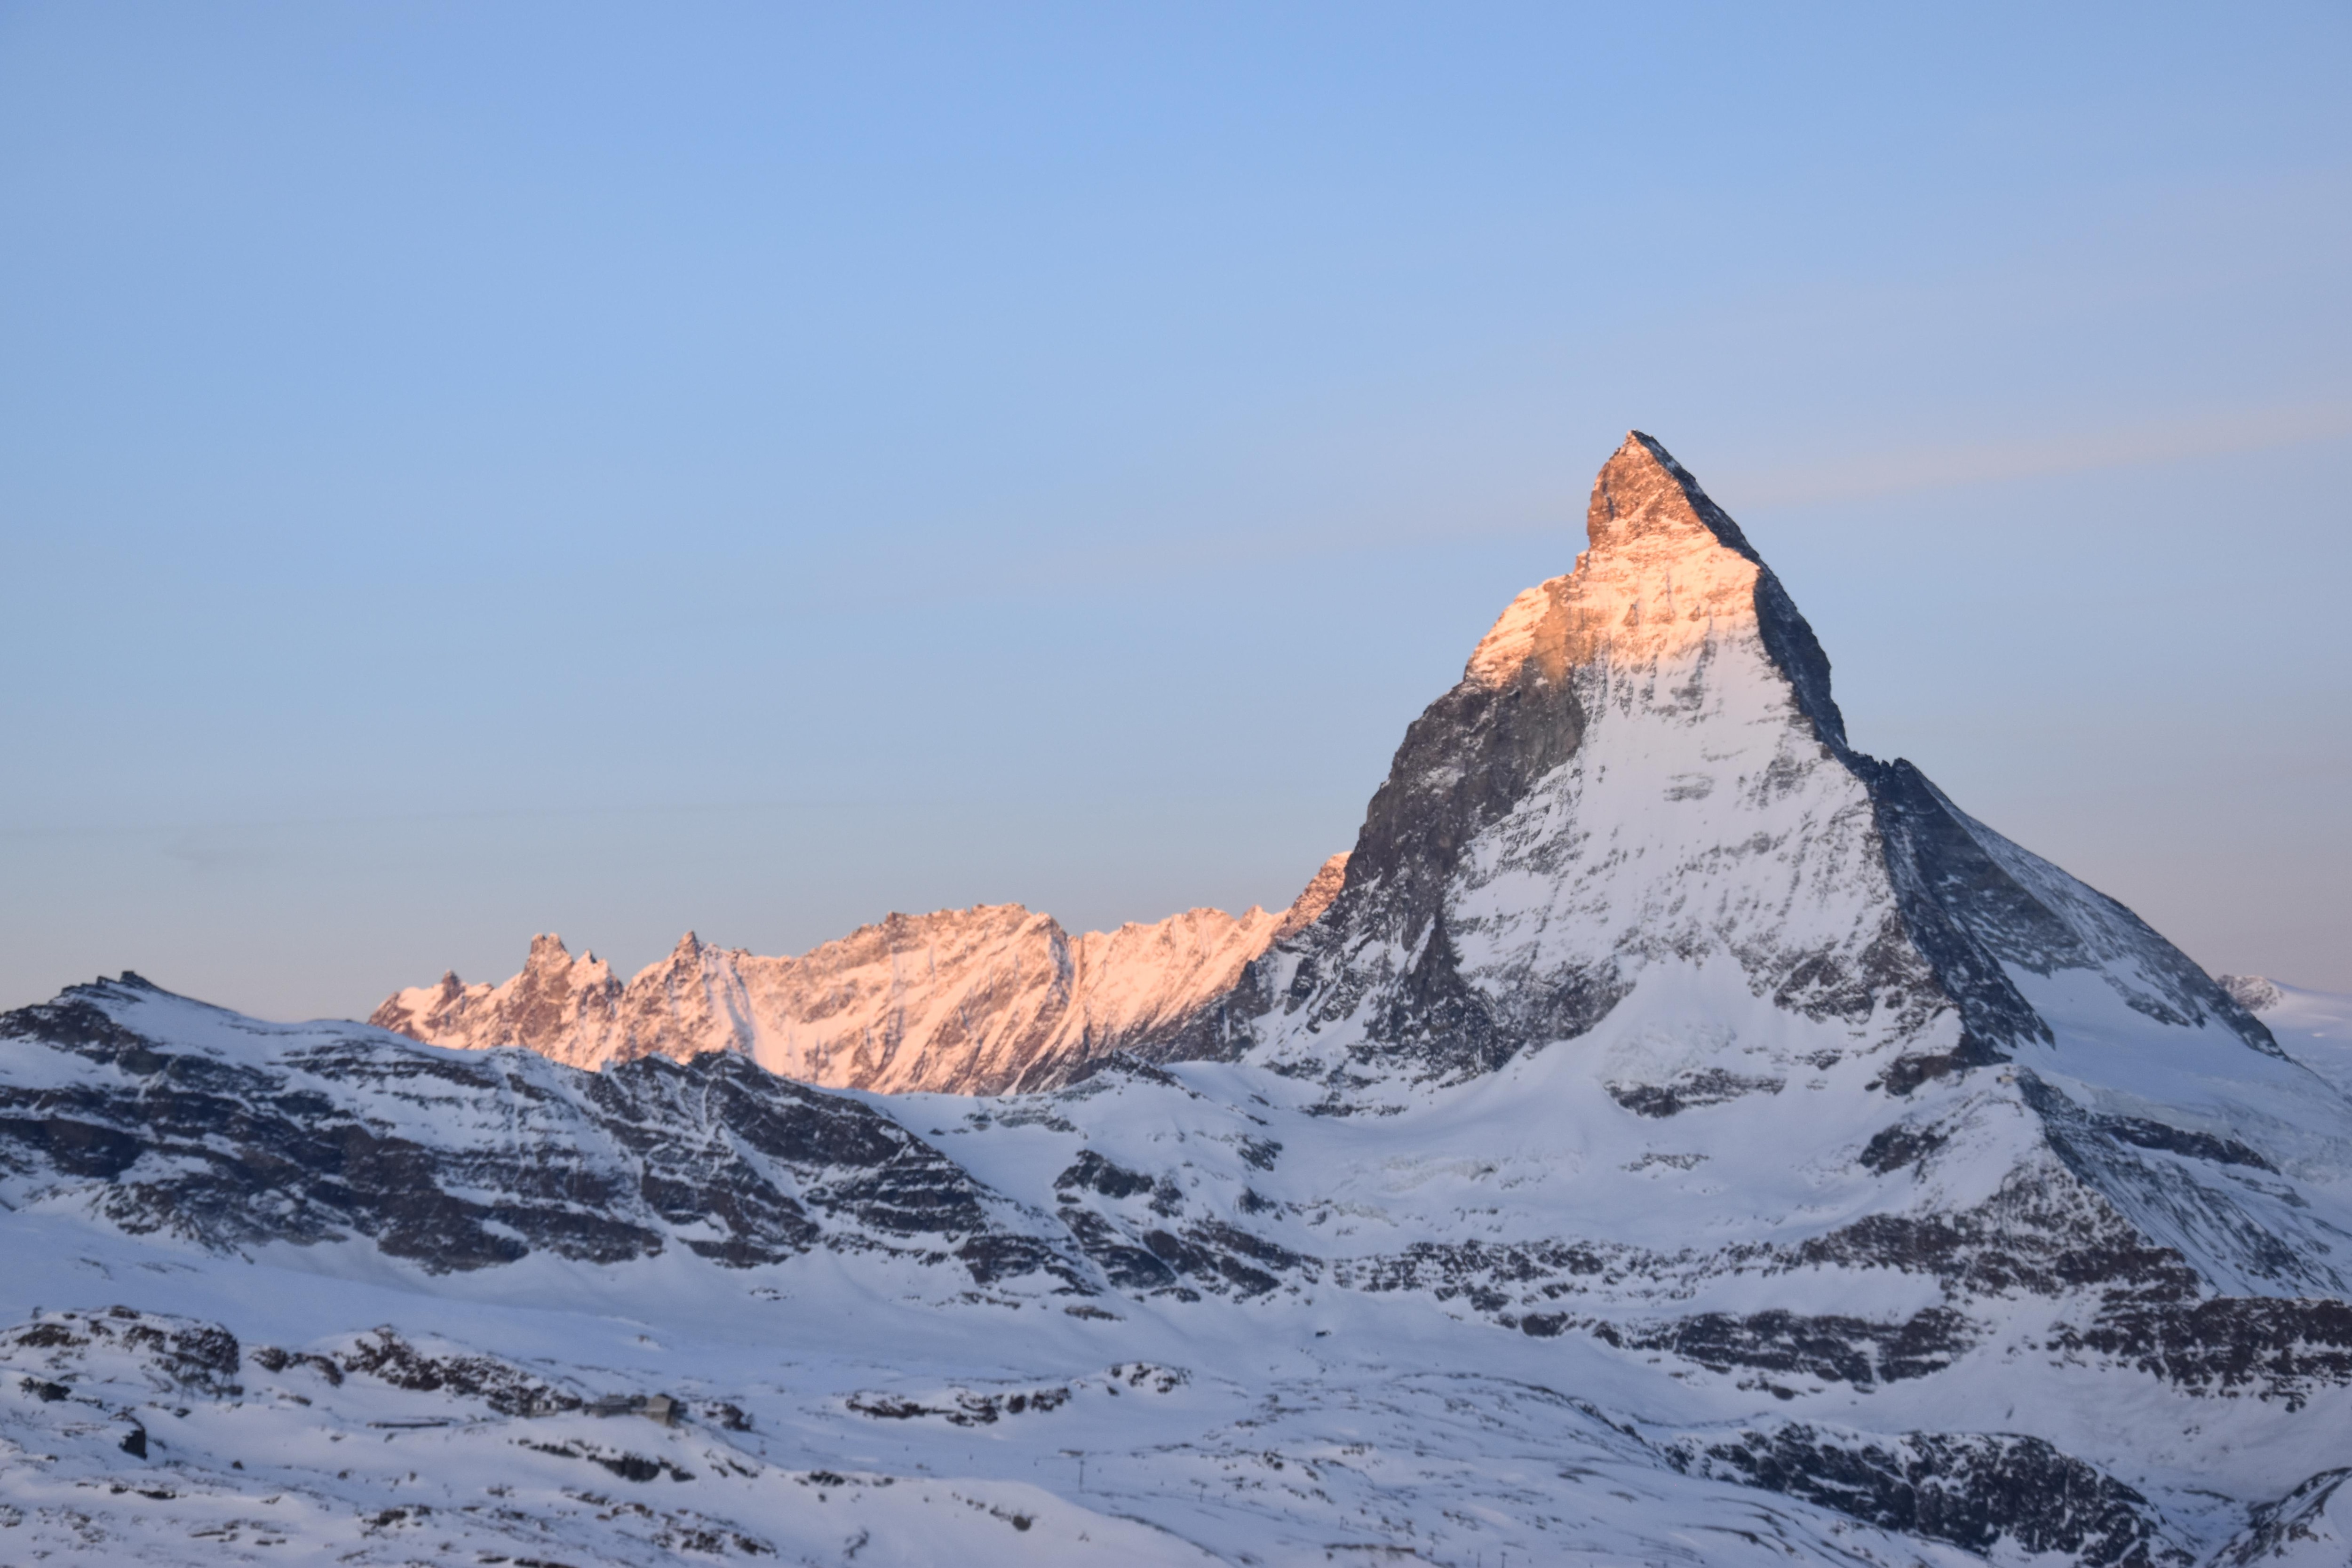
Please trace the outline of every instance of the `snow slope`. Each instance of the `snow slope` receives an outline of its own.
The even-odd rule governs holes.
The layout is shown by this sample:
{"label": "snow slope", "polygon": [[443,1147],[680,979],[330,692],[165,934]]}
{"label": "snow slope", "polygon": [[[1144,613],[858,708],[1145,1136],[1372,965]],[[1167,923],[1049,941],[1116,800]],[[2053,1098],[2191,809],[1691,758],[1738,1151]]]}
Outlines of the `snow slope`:
{"label": "snow slope", "polygon": [[[1741,1125],[1738,1100],[1656,1118],[1629,1113],[1563,1053],[1538,1053],[1378,1118],[1320,1114],[1321,1088],[1243,1063],[1113,1068],[1058,1092],[1002,1099],[830,1094],[772,1079],[732,1055],[582,1072],[519,1050],[440,1051],[357,1025],[267,1026],[120,982],[9,1016],[0,1100],[13,1270],[0,1281],[0,1488],[30,1542],[194,1562],[259,1531],[321,1558],[395,1563],[449,1550],[565,1562],[650,1563],[711,1539],[824,1562],[1141,1560],[1318,1562],[1337,1548],[1408,1547],[1430,1562],[1957,1563],[2039,1550],[2089,1563],[2204,1560],[2314,1475],[2352,1463],[2352,1330],[2340,1306],[2214,1296],[2045,1163],[2038,1190],[1961,1191],[1958,1173],[1874,1168],[1860,1128],[1817,1130],[1800,1151]],[[2215,1363],[2177,1332],[2151,1357],[2109,1320],[2117,1284],[2134,1304],[2243,1315]],[[116,1307],[172,1316],[142,1348],[97,1341],[88,1321]],[[586,1412],[595,1398],[662,1394],[684,1402],[679,1427]],[[295,1134],[353,1152],[289,1165]],[[1949,1247],[1922,1249],[1905,1224],[1951,1227]]]}

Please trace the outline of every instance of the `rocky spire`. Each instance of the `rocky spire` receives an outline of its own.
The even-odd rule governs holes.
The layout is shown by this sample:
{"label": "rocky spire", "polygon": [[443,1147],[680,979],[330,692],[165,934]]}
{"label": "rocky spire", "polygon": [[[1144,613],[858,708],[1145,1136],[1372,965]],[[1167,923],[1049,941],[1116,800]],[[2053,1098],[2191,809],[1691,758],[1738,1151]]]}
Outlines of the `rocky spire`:
{"label": "rocky spire", "polygon": [[1588,510],[1588,531],[1594,552],[1648,550],[1661,553],[1687,552],[1717,546],[1738,555],[1757,568],[1749,594],[1763,644],[1824,740],[1842,745],[1845,741],[1843,719],[1831,695],[1829,662],[1811,630],[1779,581],[1730,516],[1706,494],[1695,478],[1654,437],[1633,430],[1597,476]]}
{"label": "rocky spire", "polygon": [[[1301,1007],[1317,1029],[1348,1016],[1367,1033],[1367,1044],[1447,1075],[1492,1068],[1532,1038],[1581,1033],[1623,994],[1619,965],[1611,959],[1552,976],[1539,1004],[1512,1003],[1465,977],[1459,894],[1478,877],[1475,849],[1573,766],[1607,709],[1618,726],[1660,723],[1687,730],[1736,689],[1742,715],[1797,727],[1809,752],[1843,744],[1843,726],[1829,693],[1828,664],[1811,633],[1738,526],[1656,440],[1634,431],[1599,472],[1587,512],[1589,544],[1571,572],[1519,594],[1472,653],[1462,680],[1412,723],[1366,815],[1340,895],[1315,930],[1302,933],[1284,1005]],[[1340,955],[1369,942],[1388,956],[1377,981]]]}
{"label": "rocky spire", "polygon": [[[1699,971],[1735,966],[1761,1004],[1846,1031],[1845,1051],[1886,1060],[1878,1081],[1895,1092],[2053,1038],[2015,976],[2095,967],[2135,1011],[2196,1027],[2213,1018],[2258,1049],[2273,1049],[2262,1025],[2130,913],[1966,817],[1908,763],[1884,763],[1850,749],[1818,640],[1743,531],[1660,443],[1633,431],[1596,476],[1575,569],[1518,595],[1472,654],[1462,679],[1413,722],[1367,814],[1340,894],[1322,919],[1271,950],[1244,977],[1249,1026],[1232,1031],[1226,1048],[1320,1060],[1339,1082],[1382,1062],[1420,1079],[1489,1071],[1519,1049],[1583,1036],[1649,975],[1669,1012],[1701,992]],[[1726,1063],[1763,1047],[1733,1045]]]}

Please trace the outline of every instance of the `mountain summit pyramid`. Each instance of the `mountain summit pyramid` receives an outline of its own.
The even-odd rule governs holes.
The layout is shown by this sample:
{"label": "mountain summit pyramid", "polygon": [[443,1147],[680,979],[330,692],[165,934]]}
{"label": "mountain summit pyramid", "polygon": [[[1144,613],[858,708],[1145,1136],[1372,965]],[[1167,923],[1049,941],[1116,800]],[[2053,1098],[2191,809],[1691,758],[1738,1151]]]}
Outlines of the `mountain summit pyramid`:
{"label": "mountain summit pyramid", "polygon": [[[1406,736],[1356,838],[1285,914],[1201,911],[1079,938],[1017,905],[896,917],[793,960],[685,942],[628,984],[543,937],[515,980],[401,992],[368,1024],[270,1025],[167,994],[129,973],[0,1017],[0,1539],[32,1552],[101,1539],[165,1563],[239,1528],[356,1563],[442,1542],[486,1560],[656,1563],[682,1550],[832,1561],[1318,1563],[1365,1552],[1437,1561],[2219,1568],[2346,1561],[2352,1521],[2352,1106],[2310,1027],[2285,1042],[2131,912],[1966,816],[1914,768],[1851,747],[1816,638],[1742,532],[1656,441],[1633,434],[1599,474],[1575,569],[1519,595]],[[682,1426],[599,1421],[597,1412],[684,1409]],[[2279,986],[2238,983],[2274,1021],[2298,1016]]]}
{"label": "mountain summit pyramid", "polygon": [[[2265,1029],[2192,963],[2126,910],[1967,817],[1907,763],[1883,763],[1852,750],[1831,690],[1829,664],[1810,627],[1737,525],[1657,441],[1633,432],[1599,473],[1587,513],[1590,545],[1571,572],[1518,595],[1472,655],[1462,681],[1414,721],[1368,813],[1339,897],[1321,921],[1256,967],[1256,1042],[1282,1060],[1392,1064],[1446,1077],[1490,1069],[1521,1048],[1583,1035],[1640,988],[1643,1006],[1669,992],[1742,1036],[1751,1063],[1786,1070],[1798,1056],[1867,1059],[1892,1089],[2053,1041],[2057,1021],[2105,996],[2125,1012],[2118,1023],[2214,1031],[2215,1048],[2276,1052]],[[2069,976],[2097,977],[2084,994]]]}

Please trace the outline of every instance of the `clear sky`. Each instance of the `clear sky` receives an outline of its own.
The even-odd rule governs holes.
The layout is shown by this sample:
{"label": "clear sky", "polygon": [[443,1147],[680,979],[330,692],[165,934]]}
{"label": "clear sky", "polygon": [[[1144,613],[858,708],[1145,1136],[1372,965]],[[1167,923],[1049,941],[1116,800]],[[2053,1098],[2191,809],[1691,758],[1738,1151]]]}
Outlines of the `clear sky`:
{"label": "clear sky", "polygon": [[399,984],[509,974],[545,929],[634,970],[691,928],[726,944],[795,952],[889,911],[1019,900],[1079,927],[1288,899],[1327,853],[1347,847],[1397,739],[1515,591],[1571,564],[1591,474],[1632,425],[1664,440],[1740,519],[1823,637],[1857,744],[1917,761],[1967,808],[2132,905],[2209,967],[2352,988],[2352,13],[2339,3],[2242,6],[536,5],[0,5],[0,1005],[118,969],[269,1016],[362,1013]]}

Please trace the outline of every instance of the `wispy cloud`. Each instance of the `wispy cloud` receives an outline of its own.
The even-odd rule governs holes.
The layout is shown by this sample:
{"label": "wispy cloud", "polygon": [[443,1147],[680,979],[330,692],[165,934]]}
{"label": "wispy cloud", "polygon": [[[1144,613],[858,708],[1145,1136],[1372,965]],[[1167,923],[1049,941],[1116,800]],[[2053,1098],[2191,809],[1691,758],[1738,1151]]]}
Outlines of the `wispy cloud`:
{"label": "wispy cloud", "polygon": [[1841,453],[1836,458],[1771,469],[1726,472],[1710,487],[1742,507],[1794,506],[2071,473],[2137,468],[2260,451],[2352,436],[2352,398],[2164,420],[2105,431],[2074,432],[2000,441]]}
{"label": "wispy cloud", "polygon": [[[1712,492],[1735,510],[1797,507],[2062,474],[2158,466],[2352,437],[2352,398],[2168,418],[2128,426],[1990,441],[1843,451],[1836,456],[1759,469],[1709,466],[1702,474]],[[1091,545],[998,564],[1009,585],[1052,593],[1087,584],[1231,570],[1286,561],[1414,550],[1475,540],[1564,531],[1582,540],[1581,494],[1570,504],[1555,508],[1529,498],[1509,516],[1418,518],[1391,509],[1387,516],[1231,530],[1173,530],[1156,537]],[[968,575],[959,591],[987,591]]]}

